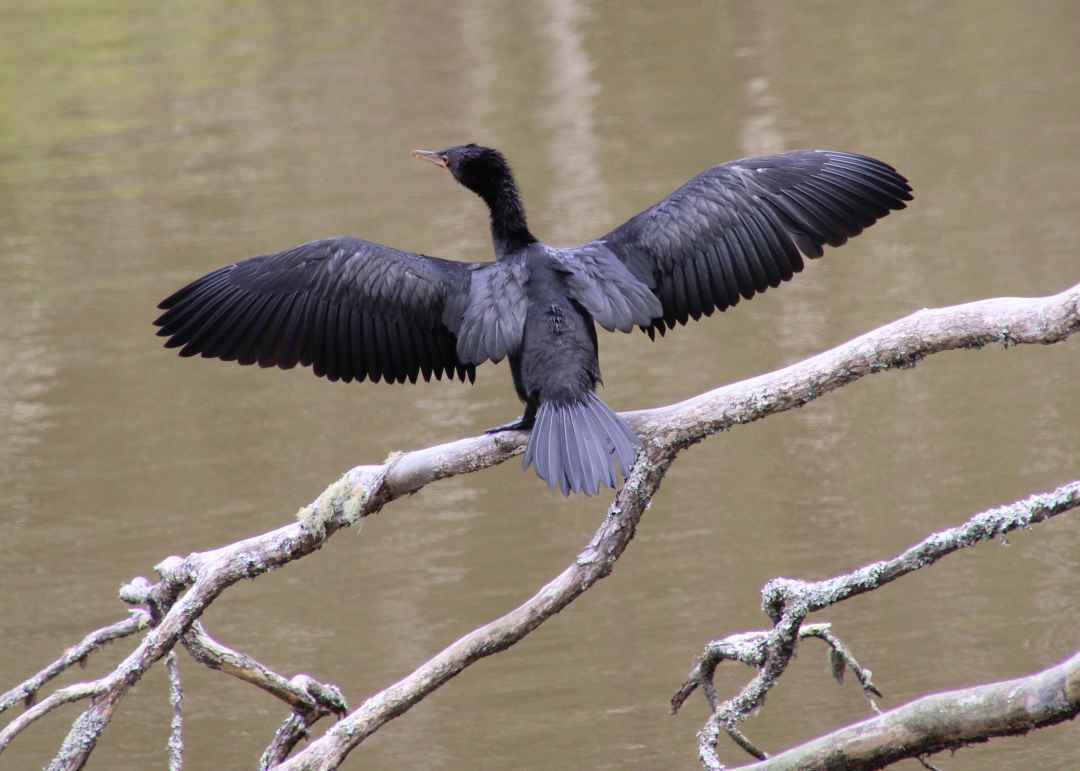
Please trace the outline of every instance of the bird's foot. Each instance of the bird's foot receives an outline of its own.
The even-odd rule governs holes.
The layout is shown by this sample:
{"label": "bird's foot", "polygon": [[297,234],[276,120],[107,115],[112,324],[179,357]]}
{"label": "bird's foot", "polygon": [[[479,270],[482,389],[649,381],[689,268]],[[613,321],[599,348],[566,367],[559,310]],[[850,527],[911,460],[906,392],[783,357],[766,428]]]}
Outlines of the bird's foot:
{"label": "bird's foot", "polygon": [[530,419],[526,415],[522,415],[520,418],[505,424],[490,428],[485,430],[484,433],[489,434],[493,434],[508,431],[517,431],[530,430],[533,426],[535,418]]}

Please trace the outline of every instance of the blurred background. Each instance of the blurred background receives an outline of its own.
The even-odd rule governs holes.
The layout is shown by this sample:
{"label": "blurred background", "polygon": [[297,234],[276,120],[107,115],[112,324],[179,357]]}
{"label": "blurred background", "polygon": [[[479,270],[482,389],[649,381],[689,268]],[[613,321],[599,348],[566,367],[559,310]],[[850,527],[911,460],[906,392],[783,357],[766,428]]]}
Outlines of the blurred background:
{"label": "blurred background", "polygon": [[[1074,3],[596,3],[550,0],[526,4],[183,2],[0,3],[0,341],[1,691],[30,675],[87,632],[124,616],[116,587],[169,555],[210,548],[282,525],[349,466],[471,434],[520,414],[506,365],[481,367],[477,384],[329,384],[304,371],[261,370],[174,356],[152,335],[157,301],[188,281],[224,263],[341,232],[447,258],[488,259],[491,252],[483,203],[408,151],[475,141],[504,149],[516,169],[535,234],[555,244],[575,244],[602,234],[712,164],[744,155],[822,146],[879,156],[910,176],[917,199],[780,289],[651,344],[643,335],[602,335],[603,398],[617,410],[661,405],[799,360],[918,309],[996,296],[1052,294],[1080,281],[1080,8]],[[939,354],[912,370],[870,378],[797,410],[716,437],[680,456],[615,574],[511,651],[480,663],[363,745],[345,765],[351,768],[697,768],[695,736],[707,713],[699,699],[671,718],[667,703],[707,639],[765,626],[758,590],[773,575],[820,578],[887,556],[969,514],[1076,478],[1080,469],[1080,340],[1049,347]],[[611,497],[562,499],[514,463],[425,488],[300,563],[232,589],[204,617],[210,632],[288,675],[302,671],[340,685],[354,706],[460,636],[521,602],[574,558],[600,520]],[[1072,514],[1028,533],[950,557],[935,568],[811,618],[828,621],[873,673],[889,708],[926,693],[1031,673],[1080,648],[1080,524]],[[258,691],[183,658],[189,768],[251,768],[287,710]],[[746,733],[771,753],[868,715],[857,685],[831,682],[825,652],[810,641]],[[89,766],[123,771],[164,766],[169,712],[160,666],[128,696]],[[1071,724],[941,758],[943,769],[1074,769],[1080,726]],[[35,768],[50,758],[78,710],[70,707],[33,726],[3,757],[4,768]],[[133,646],[122,641],[65,680],[96,676]],[[727,664],[717,684],[732,694],[752,673]]]}

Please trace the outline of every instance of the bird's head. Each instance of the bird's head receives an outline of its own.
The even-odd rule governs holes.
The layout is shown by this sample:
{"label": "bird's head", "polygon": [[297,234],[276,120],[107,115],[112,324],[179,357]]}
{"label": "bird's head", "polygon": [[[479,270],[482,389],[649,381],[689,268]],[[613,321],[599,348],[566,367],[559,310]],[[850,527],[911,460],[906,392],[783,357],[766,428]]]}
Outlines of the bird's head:
{"label": "bird's head", "polygon": [[414,150],[413,155],[447,169],[460,184],[474,192],[484,200],[490,210],[492,235],[496,254],[499,258],[536,242],[527,225],[524,207],[522,203],[508,163],[500,151],[470,143],[445,149],[440,151]]}
{"label": "bird's head", "polygon": [[457,181],[490,202],[495,196],[504,190],[508,182],[513,186],[513,179],[509,165],[504,156],[497,150],[470,143],[445,149],[440,151],[420,150],[413,150],[414,157],[429,161],[450,171]]}

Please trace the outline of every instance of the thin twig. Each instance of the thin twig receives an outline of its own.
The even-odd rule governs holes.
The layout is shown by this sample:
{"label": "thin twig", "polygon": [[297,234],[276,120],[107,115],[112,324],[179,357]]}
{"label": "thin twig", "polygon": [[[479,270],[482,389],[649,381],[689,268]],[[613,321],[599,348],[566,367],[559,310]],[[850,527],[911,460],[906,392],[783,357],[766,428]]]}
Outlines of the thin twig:
{"label": "thin twig", "polygon": [[299,712],[310,713],[316,718],[329,714],[344,714],[348,708],[341,690],[334,685],[321,683],[303,674],[290,680],[276,673],[248,655],[235,650],[214,639],[206,630],[201,622],[196,621],[181,639],[185,647],[194,659],[208,667],[225,673],[263,689]]}
{"label": "thin twig", "polygon": [[176,654],[174,649],[165,656],[165,666],[168,674],[169,686],[169,697],[172,713],[168,745],[169,771],[182,771],[184,750],[183,735],[183,716],[182,709],[183,693]]}
{"label": "thin twig", "polygon": [[817,624],[813,625],[804,625],[800,632],[800,638],[816,637],[824,641],[830,647],[830,661],[833,674],[837,681],[842,683],[845,669],[850,670],[857,679],[872,710],[876,713],[882,713],[874,697],[882,698],[882,694],[872,681],[872,671],[862,666],[841,640],[831,632],[828,624]]}
{"label": "thin twig", "polygon": [[961,549],[973,546],[1018,529],[1026,529],[1080,505],[1080,479],[1063,485],[1052,491],[1036,494],[1010,504],[999,506],[977,514],[961,525],[933,534],[891,559],[870,564],[851,572],[821,581],[809,582],[783,578],[772,579],[763,590],[762,607],[775,621],[788,605],[795,604],[809,612],[817,611],[849,598],[878,588],[903,576],[921,569]]}
{"label": "thin twig", "polygon": [[754,744],[735,726],[722,726],[727,734],[739,747],[758,760],[766,760],[768,755]]}
{"label": "thin twig", "polygon": [[38,691],[51,680],[72,666],[78,664],[84,664],[90,654],[111,641],[132,635],[146,628],[149,623],[149,615],[145,610],[131,610],[128,618],[92,632],[76,645],[66,650],[61,657],[36,674],[19,685],[0,696],[0,714],[18,702],[23,702],[28,706],[32,705]]}
{"label": "thin twig", "polygon": [[261,756],[258,767],[259,771],[268,771],[286,759],[298,742],[307,737],[309,732],[309,727],[316,718],[311,718],[307,715],[296,712],[292,712],[286,719],[280,727],[276,730],[271,742]]}
{"label": "thin twig", "polygon": [[756,669],[761,667],[765,659],[765,646],[769,632],[765,630],[754,631],[732,634],[725,638],[708,642],[702,653],[695,661],[691,670],[683,684],[671,699],[671,713],[676,714],[691,694],[699,687],[703,688],[711,711],[715,712],[719,705],[715,693],[713,682],[716,669],[721,662],[727,660],[739,662]]}
{"label": "thin twig", "polygon": [[[733,634],[726,638],[708,643],[702,654],[695,662],[685,682],[671,699],[671,712],[676,713],[695,690],[701,686],[712,715],[716,715],[720,708],[714,685],[715,671],[720,662],[727,660],[736,661],[759,670],[765,660],[770,631],[765,630]],[[841,681],[844,667],[850,668],[858,680],[873,709],[880,712],[870,694],[881,695],[871,681],[871,672],[862,667],[838,638],[832,634],[828,623],[802,625],[797,635],[802,639],[814,637],[824,640],[838,659],[840,667],[838,672],[834,661],[834,677]],[[699,734],[699,756],[704,767],[714,769],[723,767],[715,753],[715,742],[721,730],[750,755],[761,761],[769,756],[739,730],[735,721],[726,722],[716,719],[709,722]]]}
{"label": "thin twig", "polygon": [[71,702],[91,698],[105,692],[108,682],[106,677],[95,681],[74,684],[58,690],[34,705],[13,720],[0,731],[0,753],[4,750],[16,736],[34,722],[55,709]]}

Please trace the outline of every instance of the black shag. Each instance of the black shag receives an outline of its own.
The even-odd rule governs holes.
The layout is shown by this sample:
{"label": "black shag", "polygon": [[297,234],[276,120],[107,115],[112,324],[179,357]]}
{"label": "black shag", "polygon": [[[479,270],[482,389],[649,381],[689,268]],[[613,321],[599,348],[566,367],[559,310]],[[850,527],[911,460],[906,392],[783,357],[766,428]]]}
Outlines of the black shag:
{"label": "black shag", "polygon": [[417,254],[350,237],[327,238],[225,266],[197,280],[160,302],[159,332],[178,353],[288,369],[300,363],[332,381],[416,382],[418,376],[474,381],[477,364],[509,358],[515,390],[525,406],[523,417],[494,430],[532,429],[524,459],[551,487],[594,495],[603,483],[615,487],[612,459],[625,477],[635,457],[639,437],[594,393],[600,378],[595,323],[610,331],[660,333],[735,305],[787,280],[803,268],[803,257],[821,257],[823,245],[839,246],[911,198],[911,186],[890,166],[873,158],[842,152],[811,150],[737,160],[707,169],[658,203],[602,237],[571,249],[551,247],[533,237],[508,163],[499,151],[472,144],[413,154],[443,167],[488,205],[496,261],[464,263]]}

